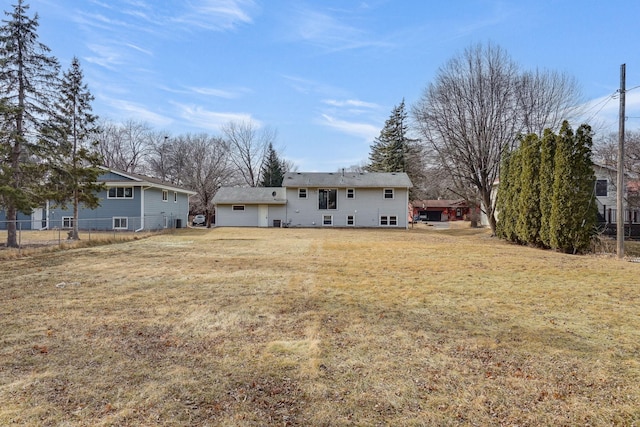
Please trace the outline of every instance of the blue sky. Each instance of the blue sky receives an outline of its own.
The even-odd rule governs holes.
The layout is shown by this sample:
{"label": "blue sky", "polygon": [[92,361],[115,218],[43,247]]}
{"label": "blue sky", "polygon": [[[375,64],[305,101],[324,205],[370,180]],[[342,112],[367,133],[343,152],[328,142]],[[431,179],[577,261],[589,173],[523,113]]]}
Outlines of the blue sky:
{"label": "blue sky", "polygon": [[[333,171],[366,161],[371,143],[379,133],[394,106],[404,98],[408,107],[415,103],[443,64],[473,44],[491,42],[505,49],[523,69],[547,69],[565,72],[575,77],[581,85],[589,119],[601,129],[617,130],[619,100],[613,96],[619,87],[621,63],[627,66],[627,90],[640,85],[640,56],[638,22],[640,2],[633,0],[523,0],[519,1],[477,0],[460,1],[402,0],[29,0],[30,14],[39,13],[39,40],[49,46],[66,71],[74,54],[80,59],[89,88],[95,97],[93,111],[101,117],[117,121],[135,119],[171,135],[206,132],[219,135],[219,126],[232,120],[248,120],[277,131],[276,147],[302,171]],[[640,88],[627,92],[627,130],[640,128]],[[8,11],[16,0],[2,0],[3,10]]]}

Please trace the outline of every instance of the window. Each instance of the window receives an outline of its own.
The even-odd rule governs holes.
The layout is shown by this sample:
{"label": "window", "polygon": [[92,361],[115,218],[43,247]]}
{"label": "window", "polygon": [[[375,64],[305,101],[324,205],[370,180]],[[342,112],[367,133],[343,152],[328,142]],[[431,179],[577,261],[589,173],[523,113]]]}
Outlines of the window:
{"label": "window", "polygon": [[380,216],[380,226],[396,226],[398,225],[397,216],[394,215],[390,216],[382,215],[384,216]]}
{"label": "window", "polygon": [[393,199],[394,197],[394,189],[392,188],[385,188],[384,191],[384,199]]}
{"label": "window", "polygon": [[596,186],[595,190],[596,192],[596,196],[599,196],[606,197],[608,193],[608,182],[605,178],[605,180],[597,180],[596,182]]}
{"label": "window", "polygon": [[162,190],[162,200],[163,202],[167,202],[168,200],[168,191],[166,190]]}
{"label": "window", "polygon": [[347,199],[354,199],[355,197],[355,189],[353,188],[348,188],[346,191],[346,195]]}
{"label": "window", "polygon": [[355,224],[355,216],[353,215],[349,215],[347,216],[346,225],[349,226],[354,226]]}
{"label": "window", "polygon": [[114,230],[123,229],[128,229],[128,218],[126,217],[113,217],[113,228]]}
{"label": "window", "polygon": [[243,205],[232,205],[232,211],[243,211],[245,210],[245,206]]}
{"label": "window", "polygon": [[73,217],[62,217],[62,228],[65,229],[69,229],[73,228]]}
{"label": "window", "polygon": [[108,190],[108,199],[133,199],[133,187],[110,187]]}
{"label": "window", "polygon": [[332,226],[333,224],[333,216],[331,215],[323,215],[322,220],[323,226]]}
{"label": "window", "polygon": [[174,192],[174,203],[177,203],[178,201],[178,193],[176,192]]}
{"label": "window", "polygon": [[318,189],[318,209],[325,210],[333,210],[337,209],[337,189]]}
{"label": "window", "polygon": [[301,188],[299,189],[298,190],[298,197],[301,198],[307,198],[307,189],[305,188]]}

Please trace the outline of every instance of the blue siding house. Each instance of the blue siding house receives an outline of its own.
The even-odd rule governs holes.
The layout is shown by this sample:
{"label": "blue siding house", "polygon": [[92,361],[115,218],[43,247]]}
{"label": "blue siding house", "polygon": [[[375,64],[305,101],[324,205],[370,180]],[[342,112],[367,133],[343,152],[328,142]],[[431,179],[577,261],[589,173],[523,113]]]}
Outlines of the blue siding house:
{"label": "blue siding house", "polygon": [[[187,226],[189,211],[189,197],[197,193],[179,186],[146,176],[103,167],[104,173],[97,179],[107,187],[100,194],[100,206],[93,210],[80,206],[78,222],[79,229],[92,230],[126,230],[130,231],[157,230],[165,228],[182,228]],[[50,202],[35,210],[29,215],[20,214],[18,219],[21,229],[71,228],[73,224],[73,206],[62,207]],[[0,228],[6,228],[5,213],[0,211]]]}

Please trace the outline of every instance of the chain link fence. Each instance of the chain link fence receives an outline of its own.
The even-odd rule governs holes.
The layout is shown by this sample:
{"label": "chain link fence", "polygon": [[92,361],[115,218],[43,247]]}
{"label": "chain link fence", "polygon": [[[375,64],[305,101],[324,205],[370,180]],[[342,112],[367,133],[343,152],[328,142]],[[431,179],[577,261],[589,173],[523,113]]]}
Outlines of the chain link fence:
{"label": "chain link fence", "polygon": [[[145,232],[156,232],[181,228],[187,226],[180,219],[173,216],[158,215],[160,216],[131,217],[123,217],[80,219],[78,221],[79,239],[84,241],[101,240],[130,240],[136,233]],[[73,217],[63,217],[59,219],[35,220],[20,220],[14,221],[18,246],[20,248],[62,245],[71,241],[73,222]],[[10,221],[0,221],[0,248],[6,247],[7,235]]]}

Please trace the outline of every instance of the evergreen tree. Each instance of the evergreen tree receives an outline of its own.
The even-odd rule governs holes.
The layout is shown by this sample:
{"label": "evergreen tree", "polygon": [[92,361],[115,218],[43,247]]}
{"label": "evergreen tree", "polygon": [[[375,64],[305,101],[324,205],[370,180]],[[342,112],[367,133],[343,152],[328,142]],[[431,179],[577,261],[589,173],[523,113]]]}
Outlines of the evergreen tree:
{"label": "evergreen tree", "polygon": [[2,133],[0,143],[3,147],[0,151],[4,156],[0,173],[0,203],[6,212],[7,223],[7,247],[18,247],[16,224],[18,211],[28,213],[41,202],[37,196],[43,173],[40,165],[32,160],[38,151],[37,142],[37,132],[41,127],[42,121],[51,111],[50,100],[58,85],[58,63],[55,57],[49,55],[50,49],[38,41],[38,14],[31,18],[27,14],[28,6],[22,0],[18,0],[12,11],[4,13],[10,20],[2,20],[3,24],[0,28],[0,97],[5,103],[4,117],[8,131]]}
{"label": "evergreen tree", "polygon": [[266,154],[265,161],[262,166],[261,175],[261,180],[259,184],[260,187],[281,187],[284,177],[285,169],[284,162],[279,157],[272,144],[270,142]]}
{"label": "evergreen tree", "polygon": [[540,156],[540,168],[539,172],[540,178],[540,229],[539,234],[541,246],[549,248],[551,247],[550,217],[553,203],[553,188],[555,161],[555,156],[557,135],[549,129],[545,129],[543,137],[541,141]]}
{"label": "evergreen tree", "polygon": [[394,107],[390,116],[387,120],[379,136],[375,138],[369,156],[369,163],[365,169],[370,172],[406,172],[409,177],[414,184],[420,183],[424,174],[420,147],[417,141],[408,137],[407,114],[405,108],[404,98],[400,104]]}
{"label": "evergreen tree", "polygon": [[394,107],[391,114],[379,136],[374,139],[369,158],[370,162],[367,169],[372,172],[406,172],[406,154],[408,142],[406,137],[407,127],[405,123],[407,116],[405,109],[404,99],[400,104]]}
{"label": "evergreen tree", "polygon": [[540,140],[536,134],[528,134],[521,142],[519,149],[521,156],[520,191],[518,195],[516,233],[521,242],[538,246],[540,245],[540,222],[541,218],[540,203]]}
{"label": "evergreen tree", "polygon": [[553,198],[550,219],[550,247],[565,252],[581,252],[588,249],[591,238],[595,232],[596,212],[594,189],[595,177],[591,158],[592,136],[591,128],[587,125],[580,126],[575,134],[565,120],[558,136],[555,157],[555,163],[553,189]]}
{"label": "evergreen tree", "polygon": [[522,184],[521,180],[522,164],[522,150],[516,149],[506,156],[505,161],[507,166],[505,171],[500,172],[500,187],[503,187],[503,178],[506,183],[505,188],[498,197],[501,209],[498,214],[499,222],[503,222],[500,228],[500,235],[507,240],[513,242],[520,243],[517,232],[518,209],[519,197]]}
{"label": "evergreen tree", "polygon": [[98,207],[100,200],[96,192],[104,187],[96,182],[101,172],[96,137],[98,129],[95,124],[97,117],[92,114],[91,101],[94,99],[83,80],[83,75],[78,59],[74,56],[69,70],[63,74],[60,91],[57,98],[55,114],[42,132],[42,146],[50,149],[47,159],[50,170],[50,183],[47,194],[48,198],[57,202],[61,206],[65,207],[70,203],[73,208],[73,220],[70,238],[75,240],[79,239],[78,229],[79,225],[78,219],[80,202],[87,208],[94,209]]}

